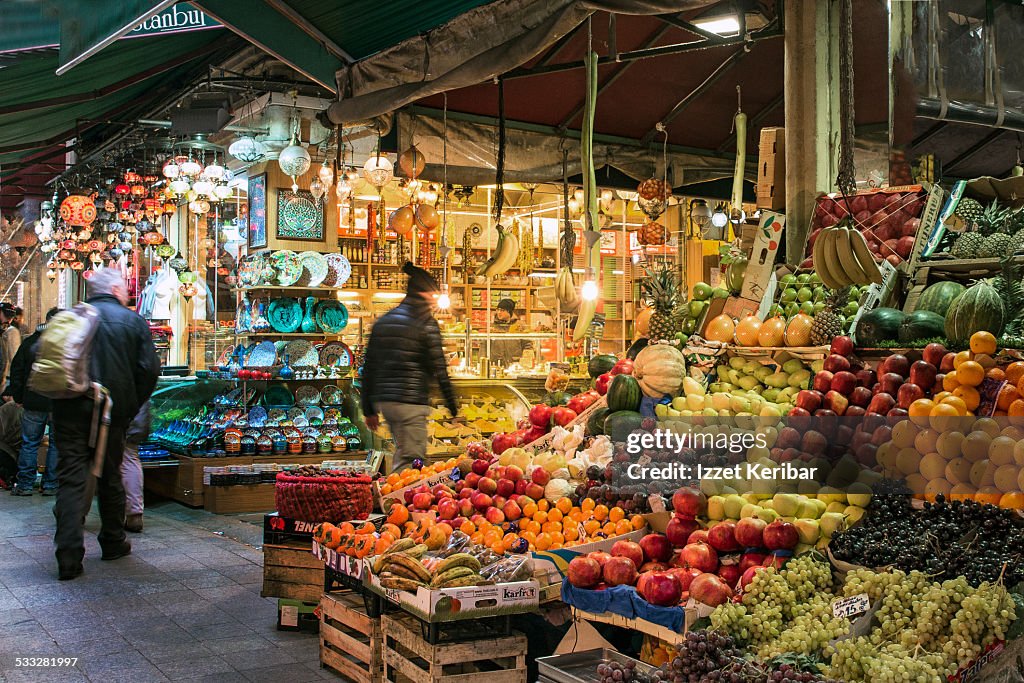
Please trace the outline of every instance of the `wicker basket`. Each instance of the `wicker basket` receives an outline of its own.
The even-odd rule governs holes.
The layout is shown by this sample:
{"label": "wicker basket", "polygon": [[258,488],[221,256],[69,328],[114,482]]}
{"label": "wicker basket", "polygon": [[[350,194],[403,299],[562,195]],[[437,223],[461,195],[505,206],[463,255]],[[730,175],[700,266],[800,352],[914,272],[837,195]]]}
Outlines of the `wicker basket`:
{"label": "wicker basket", "polygon": [[280,473],[276,477],[275,499],[278,512],[281,516],[308,522],[338,522],[367,519],[372,510],[373,501],[370,476],[304,477]]}

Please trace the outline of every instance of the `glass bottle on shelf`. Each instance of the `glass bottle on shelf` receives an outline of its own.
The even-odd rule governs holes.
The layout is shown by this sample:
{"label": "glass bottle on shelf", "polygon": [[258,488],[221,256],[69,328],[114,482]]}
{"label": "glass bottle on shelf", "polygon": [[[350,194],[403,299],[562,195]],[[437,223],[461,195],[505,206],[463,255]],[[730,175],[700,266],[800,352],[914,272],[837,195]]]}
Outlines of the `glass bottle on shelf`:
{"label": "glass bottle on shelf", "polygon": [[252,322],[251,328],[253,332],[261,333],[270,331],[271,327],[265,315],[265,307],[262,301],[257,300],[256,307],[257,312]]}
{"label": "glass bottle on shelf", "polygon": [[305,303],[305,314],[301,323],[301,331],[307,334],[311,334],[317,332],[317,325],[313,314],[317,299],[311,296],[306,298]]}
{"label": "glass bottle on shelf", "polygon": [[367,281],[365,273],[360,274],[359,281],[359,289],[367,289]]}
{"label": "glass bottle on shelf", "polygon": [[295,378],[295,371],[290,365],[290,357],[288,353],[285,353],[284,358],[284,365],[278,372],[279,378],[286,381]]}

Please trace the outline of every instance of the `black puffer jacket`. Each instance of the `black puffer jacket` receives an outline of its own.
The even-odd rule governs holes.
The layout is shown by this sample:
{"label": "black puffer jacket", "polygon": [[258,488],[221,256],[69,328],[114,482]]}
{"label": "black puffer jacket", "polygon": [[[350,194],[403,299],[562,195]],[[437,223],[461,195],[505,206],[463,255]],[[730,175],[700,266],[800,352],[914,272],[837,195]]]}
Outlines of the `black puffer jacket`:
{"label": "black puffer jacket", "polygon": [[376,415],[379,411],[376,406],[380,402],[392,402],[421,405],[427,405],[432,381],[436,380],[442,392],[446,405],[453,415],[457,413],[454,391],[447,372],[439,326],[433,317],[428,303],[416,294],[405,297],[401,304],[377,320],[373,326],[364,361],[361,394],[364,415]]}
{"label": "black puffer jacket", "polygon": [[[142,405],[150,396],[155,387],[159,371],[159,363],[148,325],[143,318],[124,306],[113,295],[98,295],[86,301],[99,309],[101,321],[92,345],[94,379],[107,388],[113,401],[111,421],[117,424],[126,425],[138,414]],[[65,400],[54,400],[54,412],[58,412]]]}

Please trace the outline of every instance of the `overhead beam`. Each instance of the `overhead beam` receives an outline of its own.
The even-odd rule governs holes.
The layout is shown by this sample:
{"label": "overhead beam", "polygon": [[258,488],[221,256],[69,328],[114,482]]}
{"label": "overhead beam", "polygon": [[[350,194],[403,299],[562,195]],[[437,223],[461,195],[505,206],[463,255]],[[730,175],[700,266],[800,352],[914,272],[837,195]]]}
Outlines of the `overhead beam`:
{"label": "overhead beam", "polygon": [[572,39],[587,22],[581,22],[556,41],[540,58],[535,65],[535,67],[546,67],[557,55]]}
{"label": "overhead beam", "polygon": [[966,150],[948,163],[944,164],[943,171],[948,172],[958,165],[968,160],[976,155],[1003,135],[1007,131],[1000,129],[995,129],[979,141],[973,144]]}
{"label": "overhead beam", "polygon": [[251,2],[240,3],[235,0],[192,0],[193,4],[200,7],[209,15],[246,40],[333,92],[337,91],[335,73],[346,64],[341,58],[329,52],[326,47],[292,22],[268,5]]}
{"label": "overhead beam", "polygon": [[655,15],[657,19],[670,25],[687,31],[695,35],[700,36],[711,42],[723,42],[723,36],[699,27],[688,21],[682,19],[676,14],[664,14],[660,15]]}
{"label": "overhead beam", "polygon": [[351,64],[356,60],[347,52],[295,10],[283,0],[263,0],[270,6],[285,17],[293,24],[319,43],[329,52],[347,64]]}
{"label": "overhead beam", "polygon": [[[691,104],[719,80],[747,54],[747,49],[743,46],[728,57],[705,78],[700,84],[684,97],[666,114],[658,122],[662,126],[666,127],[676,118]],[[641,140],[648,143],[653,140],[658,131],[658,127],[654,126]]]}
{"label": "overhead beam", "polygon": [[944,121],[940,121],[938,122],[912,141],[911,147],[916,147],[932,139],[947,127],[948,123]]}
{"label": "overhead beam", "polygon": [[[597,94],[598,96],[625,74],[625,72],[636,62],[626,62],[618,66],[604,81],[599,84]],[[643,43],[641,47],[646,48],[653,46],[671,28],[667,24],[656,29]],[[558,126],[559,129],[567,128],[577,117],[581,115],[585,107],[585,102],[581,102]]]}

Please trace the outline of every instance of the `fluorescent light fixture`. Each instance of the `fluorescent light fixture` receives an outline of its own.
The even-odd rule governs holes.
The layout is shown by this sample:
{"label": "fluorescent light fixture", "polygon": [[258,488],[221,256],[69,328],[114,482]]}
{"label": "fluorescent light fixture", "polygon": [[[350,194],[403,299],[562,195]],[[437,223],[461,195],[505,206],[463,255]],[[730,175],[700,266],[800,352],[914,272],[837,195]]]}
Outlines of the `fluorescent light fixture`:
{"label": "fluorescent light fixture", "polygon": [[533,272],[528,275],[531,277],[537,278],[554,279],[558,276],[553,272]]}
{"label": "fluorescent light fixture", "polygon": [[377,292],[373,294],[373,298],[378,299],[404,299],[406,295],[405,293],[397,292]]}
{"label": "fluorescent light fixture", "polygon": [[705,30],[723,36],[739,34],[740,26],[738,19],[734,16],[726,16],[710,19],[693,21],[694,25]]}
{"label": "fluorescent light fixture", "polygon": [[614,275],[623,275],[626,273],[622,270],[613,270],[612,273]]}
{"label": "fluorescent light fixture", "polygon": [[336,292],[336,296],[339,300],[344,299],[357,299],[362,295],[358,292],[352,291],[339,290]]}

